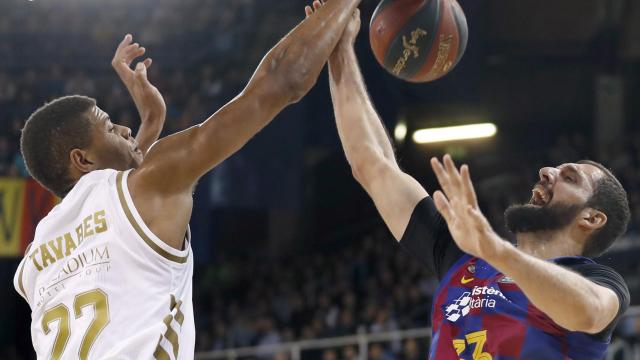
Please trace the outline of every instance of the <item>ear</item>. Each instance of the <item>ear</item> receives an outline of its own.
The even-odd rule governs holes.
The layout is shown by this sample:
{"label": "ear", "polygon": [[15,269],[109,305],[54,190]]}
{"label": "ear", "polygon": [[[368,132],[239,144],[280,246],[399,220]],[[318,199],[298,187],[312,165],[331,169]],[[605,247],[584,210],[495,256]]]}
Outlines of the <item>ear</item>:
{"label": "ear", "polygon": [[606,214],[598,210],[591,208],[585,208],[580,214],[579,220],[578,224],[583,230],[592,232],[600,229],[605,226],[608,220]]}
{"label": "ear", "polygon": [[88,173],[96,169],[96,165],[90,158],[88,151],[80,149],[74,149],[69,153],[70,159],[70,166],[74,169],[82,174]]}

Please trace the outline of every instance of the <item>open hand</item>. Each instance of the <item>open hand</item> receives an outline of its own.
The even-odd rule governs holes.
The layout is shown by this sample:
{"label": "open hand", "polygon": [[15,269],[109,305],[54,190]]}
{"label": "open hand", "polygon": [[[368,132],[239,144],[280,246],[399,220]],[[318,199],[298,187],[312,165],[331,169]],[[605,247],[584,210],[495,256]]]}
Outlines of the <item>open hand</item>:
{"label": "open hand", "polygon": [[132,43],[133,37],[128,33],[118,46],[111,63],[116,72],[125,85],[131,96],[141,117],[141,127],[136,138],[140,148],[145,154],[148,149],[157,139],[162,129],[165,120],[166,112],[166,105],[162,96],[158,89],[150,83],[147,77],[147,69],[152,65],[152,58],[146,58],[144,61],[136,63],[135,70],[130,69],[132,62],[137,58],[145,54],[146,50],[137,43]]}
{"label": "open hand", "polygon": [[450,156],[445,154],[442,164],[436,157],[431,159],[431,164],[443,191],[436,191],[433,196],[437,208],[447,223],[450,232],[455,242],[461,250],[473,256],[488,260],[498,252],[499,247],[505,243],[495,232],[479,208],[474,188],[471,181],[468,165],[463,165],[459,171]]}

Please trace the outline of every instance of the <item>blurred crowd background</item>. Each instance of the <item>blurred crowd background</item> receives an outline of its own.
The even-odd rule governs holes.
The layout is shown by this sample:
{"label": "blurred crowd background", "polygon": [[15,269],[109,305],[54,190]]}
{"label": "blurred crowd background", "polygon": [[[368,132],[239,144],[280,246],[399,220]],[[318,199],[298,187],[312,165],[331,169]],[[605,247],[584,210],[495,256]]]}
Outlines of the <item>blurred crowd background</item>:
{"label": "blurred crowd background", "polygon": [[[325,73],[305,100],[286,110],[252,142],[201,181],[195,195],[193,227],[196,265],[194,288],[198,351],[277,344],[291,341],[428,327],[431,299],[437,283],[432,275],[399,247],[386,230],[369,199],[352,178],[337,138]],[[628,192],[633,214],[629,234],[600,260],[622,272],[630,287],[633,304],[640,304],[640,140],[640,100],[640,5],[630,0],[573,0],[547,6],[531,0],[514,3],[507,0],[460,1],[469,21],[470,43],[460,66],[443,80],[422,85],[404,83],[389,76],[375,62],[368,45],[368,21],[377,1],[362,1],[363,29],[356,48],[373,99],[391,134],[399,122],[411,131],[424,127],[490,120],[500,128],[496,139],[425,146],[398,137],[395,143],[400,164],[433,192],[436,183],[427,166],[427,158],[447,152],[470,164],[483,209],[499,232],[509,239],[501,214],[510,203],[528,201],[539,168],[587,158],[603,162],[617,174]],[[132,33],[155,61],[148,76],[164,95],[168,110],[164,136],[201,122],[242,89],[264,53],[303,18],[304,1],[198,0],[6,0],[0,6],[0,177],[28,177],[19,149],[20,130],[31,112],[48,100],[67,94],[92,95],[115,122],[135,128],[139,122],[133,103],[109,64],[117,45],[126,33]],[[13,290],[10,282],[19,258],[3,258],[0,267],[6,296],[1,300],[0,359],[31,359],[28,308]],[[368,357],[377,360],[426,358],[428,340],[372,345]],[[640,323],[632,316],[621,322],[616,336],[635,343]],[[356,358],[357,348],[347,347],[313,355],[326,360]]]}

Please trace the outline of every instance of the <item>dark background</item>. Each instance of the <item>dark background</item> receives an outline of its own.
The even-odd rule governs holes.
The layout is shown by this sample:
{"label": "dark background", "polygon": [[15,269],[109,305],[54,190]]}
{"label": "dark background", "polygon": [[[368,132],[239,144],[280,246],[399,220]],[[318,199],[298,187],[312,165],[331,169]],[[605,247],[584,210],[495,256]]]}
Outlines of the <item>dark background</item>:
{"label": "dark background", "polygon": [[[337,136],[325,73],[304,100],[286,110],[239,152],[205,177],[197,187],[192,225],[197,266],[194,283],[200,350],[347,334],[359,327],[369,330],[428,326],[428,307],[423,313],[415,309],[428,306],[430,275],[416,265],[395,246],[365,192],[353,180]],[[559,2],[496,0],[460,0],[469,24],[469,44],[463,60],[453,72],[442,79],[429,84],[409,84],[391,77],[375,62],[368,43],[368,23],[377,1],[362,1],[363,27],[356,47],[372,99],[391,134],[397,122],[406,122],[410,133],[418,128],[492,121],[500,130],[494,139],[425,146],[412,143],[410,137],[395,144],[400,165],[432,192],[436,187],[427,159],[448,152],[471,165],[483,208],[496,228],[506,236],[501,213],[509,203],[528,200],[539,167],[587,158],[604,162],[618,175],[628,191],[634,215],[628,236],[602,261],[615,264],[631,286],[634,304],[638,301],[637,248],[640,219],[636,210],[640,201],[640,142],[637,137],[640,101],[640,3],[629,0],[566,0]],[[93,96],[114,121],[136,128],[136,110],[109,64],[117,44],[127,32],[146,47],[154,62],[149,77],[164,95],[168,107],[166,135],[200,122],[241,90],[264,53],[304,16],[302,1],[214,0],[210,1],[130,0],[8,0],[0,2],[0,176],[27,176],[18,149],[19,129],[32,111],[46,101],[64,94],[79,93]],[[29,309],[12,288],[11,279],[20,259],[0,260],[0,276],[5,287],[0,316],[0,358],[30,358]],[[354,319],[339,332],[328,318],[348,313]],[[277,309],[293,307],[300,300],[299,316],[281,316]],[[636,328],[634,320],[624,326],[632,339]],[[401,297],[414,293],[415,307]],[[256,270],[265,277],[252,278]]]}

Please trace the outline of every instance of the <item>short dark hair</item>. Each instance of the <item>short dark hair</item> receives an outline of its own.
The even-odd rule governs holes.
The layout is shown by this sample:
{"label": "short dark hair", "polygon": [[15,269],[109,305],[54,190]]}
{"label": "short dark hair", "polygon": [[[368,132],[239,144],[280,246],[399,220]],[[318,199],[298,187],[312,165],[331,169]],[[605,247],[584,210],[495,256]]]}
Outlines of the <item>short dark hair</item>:
{"label": "short dark hair", "polygon": [[589,160],[584,160],[577,162],[580,164],[586,164],[594,166],[601,170],[605,175],[596,182],[594,193],[587,202],[587,206],[605,213],[607,217],[607,221],[605,225],[590,236],[587,240],[583,249],[583,256],[590,257],[596,257],[601,255],[612,245],[615,240],[626,232],[630,217],[629,201],[625,190],[622,185],[612,172],[603,165],[597,162]]}
{"label": "short dark hair", "polygon": [[91,141],[91,130],[89,113],[96,105],[95,99],[78,95],[72,95],[59,98],[47,103],[35,111],[26,122],[22,131],[21,142],[21,151],[27,168],[32,177],[57,196],[62,197],[73,187],[74,182],[69,175],[69,152],[76,148],[87,148]]}

